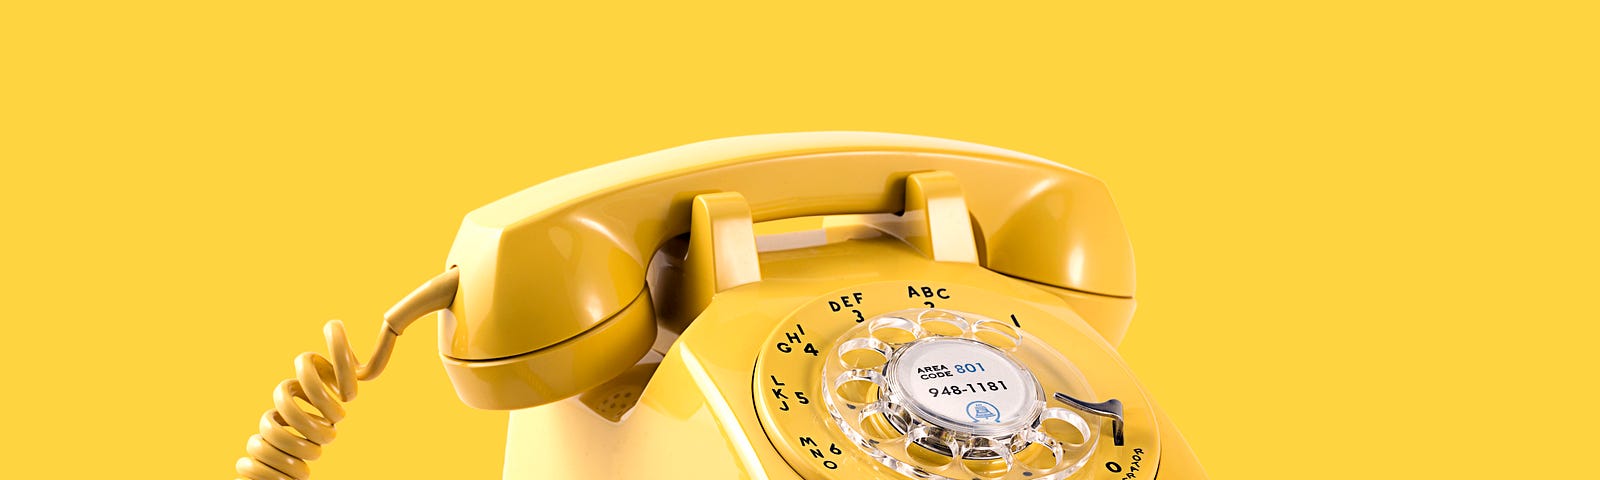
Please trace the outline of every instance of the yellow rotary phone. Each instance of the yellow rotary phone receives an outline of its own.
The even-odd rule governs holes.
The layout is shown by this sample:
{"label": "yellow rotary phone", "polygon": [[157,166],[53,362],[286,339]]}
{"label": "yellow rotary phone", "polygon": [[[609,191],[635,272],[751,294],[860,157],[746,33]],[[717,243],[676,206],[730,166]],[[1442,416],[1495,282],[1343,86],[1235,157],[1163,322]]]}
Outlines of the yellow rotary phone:
{"label": "yellow rotary phone", "polygon": [[[897,134],[830,132],[749,136],[692,144],[570,174],[514,194],[467,214],[442,273],[386,312],[378,346],[367,364],[357,362],[337,321],[325,328],[331,355],[301,354],[295,378],[282,382],[236,470],[246,479],[305,478],[356,391],[356,382],[378,376],[408,324],[432,312],[440,312],[439,354],[461,400],[477,408],[511,410],[504,476],[508,478],[711,478],[1189,479],[1206,477],[1187,444],[1115,353],[1134,311],[1134,267],[1130,245],[1109,193],[1098,179],[1035,157],[971,143]],[[755,223],[820,216],[822,228],[756,236]]]}

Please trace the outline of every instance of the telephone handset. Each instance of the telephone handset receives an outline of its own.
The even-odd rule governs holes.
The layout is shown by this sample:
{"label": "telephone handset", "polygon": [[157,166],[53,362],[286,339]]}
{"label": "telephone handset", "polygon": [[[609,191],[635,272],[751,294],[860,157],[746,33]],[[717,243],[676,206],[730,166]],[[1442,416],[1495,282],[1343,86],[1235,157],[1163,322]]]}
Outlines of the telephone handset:
{"label": "telephone handset", "polygon": [[[372,361],[357,364],[336,321],[327,328],[332,359],[306,353],[296,360],[298,376],[282,384],[237,470],[246,478],[304,478],[355,390],[355,381],[376,377],[405,327],[428,312],[440,311],[439,354],[460,398],[473,407],[512,411],[505,478],[591,477],[914,478],[1203,478],[1204,473],[1171,422],[1155,407],[1115,352],[1135,308],[1132,249],[1104,184],[1083,173],[1016,152],[963,142],[898,134],[827,132],[739,137],[687,145],[567,175],[508,196],[468,214],[447,258],[447,270],[388,311]],[[755,223],[821,216],[822,228],[757,237]],[[298,396],[321,414],[307,414],[293,403]]]}

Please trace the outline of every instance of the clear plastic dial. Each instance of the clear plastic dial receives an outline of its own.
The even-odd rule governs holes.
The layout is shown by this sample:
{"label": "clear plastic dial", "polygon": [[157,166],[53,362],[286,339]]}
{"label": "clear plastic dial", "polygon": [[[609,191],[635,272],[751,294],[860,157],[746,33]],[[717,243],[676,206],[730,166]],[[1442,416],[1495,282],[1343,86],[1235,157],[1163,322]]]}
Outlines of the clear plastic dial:
{"label": "clear plastic dial", "polygon": [[1081,375],[1057,353],[1006,322],[970,313],[941,309],[914,309],[892,312],[870,318],[845,333],[830,350],[823,368],[824,402],[835,423],[852,440],[883,465],[914,478],[974,478],[1061,479],[1078,471],[1093,452],[1098,440],[1097,429],[1074,410],[1048,406],[1045,391],[1089,393]]}

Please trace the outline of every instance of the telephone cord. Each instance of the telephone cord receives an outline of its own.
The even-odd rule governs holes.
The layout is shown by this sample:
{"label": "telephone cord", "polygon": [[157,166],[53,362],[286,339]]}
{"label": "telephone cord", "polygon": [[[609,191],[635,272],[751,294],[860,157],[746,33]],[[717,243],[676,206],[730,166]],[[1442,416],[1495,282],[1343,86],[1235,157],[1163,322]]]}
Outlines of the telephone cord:
{"label": "telephone cord", "polygon": [[[259,422],[259,433],[250,437],[246,445],[247,455],[239,459],[235,466],[241,480],[304,480],[310,477],[309,461],[321,457],[321,447],[334,440],[336,424],[347,415],[342,405],[355,398],[358,382],[374,379],[383,371],[391,357],[398,337],[412,323],[424,316],[451,307],[459,284],[459,271],[452,268],[423,284],[385,313],[377,345],[368,363],[359,363],[347,339],[343,323],[337,320],[328,321],[324,327],[329,357],[306,351],[295,358],[296,376],[279,383],[273,393],[274,408],[265,412]],[[301,407],[294,399],[304,401],[314,412]]]}

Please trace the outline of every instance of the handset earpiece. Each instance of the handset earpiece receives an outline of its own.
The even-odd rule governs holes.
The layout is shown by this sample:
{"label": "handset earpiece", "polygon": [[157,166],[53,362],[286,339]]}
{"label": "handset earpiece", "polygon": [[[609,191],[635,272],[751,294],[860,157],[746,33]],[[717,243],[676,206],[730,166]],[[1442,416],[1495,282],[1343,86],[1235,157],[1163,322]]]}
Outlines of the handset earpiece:
{"label": "handset earpiece", "polygon": [[449,255],[447,266],[461,270],[460,289],[451,310],[440,315],[440,355],[461,399],[478,408],[511,409],[540,405],[575,395],[629,369],[649,350],[656,331],[645,275],[651,256],[665,241],[689,231],[698,194],[737,191],[755,222],[814,215],[893,213],[905,210],[906,177],[916,172],[943,171],[959,180],[983,249],[979,254],[985,267],[1041,286],[1075,305],[1089,305],[1085,319],[1115,342],[1131,314],[1134,279],[1131,248],[1108,192],[1098,180],[1075,170],[1019,153],[963,142],[897,134],[826,132],[751,136],[698,143],[641,156],[551,180],[482,207],[467,216]]}

